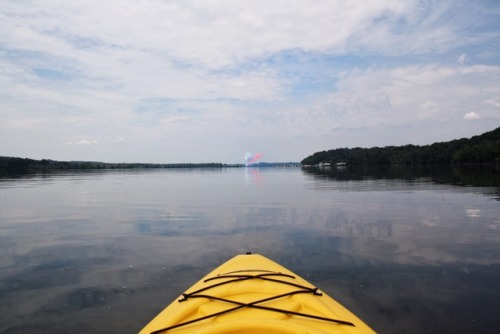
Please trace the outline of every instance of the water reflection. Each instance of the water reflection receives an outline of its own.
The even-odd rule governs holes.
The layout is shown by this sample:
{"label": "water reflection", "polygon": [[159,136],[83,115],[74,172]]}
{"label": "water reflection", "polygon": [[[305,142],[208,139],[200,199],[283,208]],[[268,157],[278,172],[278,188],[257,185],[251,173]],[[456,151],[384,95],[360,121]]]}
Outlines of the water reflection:
{"label": "water reflection", "polygon": [[122,171],[9,178],[0,181],[0,333],[135,332],[171,300],[208,271],[235,254],[250,250],[265,254],[307,278],[342,302],[381,333],[443,333],[496,332],[500,309],[500,210],[497,202],[498,176],[485,169],[483,176],[477,171],[453,171],[359,170],[347,166],[344,170],[325,171],[292,169],[241,169],[202,171]]}
{"label": "water reflection", "polygon": [[245,181],[247,185],[258,184],[262,181],[262,177],[261,173],[260,168],[254,167],[245,167]]}
{"label": "water reflection", "polygon": [[475,165],[473,166],[364,166],[348,166],[323,168],[311,167],[302,169],[306,174],[318,178],[329,179],[335,181],[354,181],[371,180],[384,181],[379,185],[384,185],[383,182],[394,181],[410,185],[417,183],[426,183],[436,185],[449,185],[465,187],[474,187],[473,191],[482,191],[500,201],[500,170],[498,165]]}

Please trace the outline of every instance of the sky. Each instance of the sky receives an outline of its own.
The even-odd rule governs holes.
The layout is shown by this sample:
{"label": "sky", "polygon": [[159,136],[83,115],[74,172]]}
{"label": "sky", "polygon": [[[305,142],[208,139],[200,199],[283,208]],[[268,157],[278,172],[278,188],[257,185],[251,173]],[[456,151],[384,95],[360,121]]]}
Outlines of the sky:
{"label": "sky", "polygon": [[347,147],[367,147],[411,144],[422,145],[477,135],[500,127],[500,1],[454,0],[380,0],[374,1],[296,0],[0,0],[0,155],[38,159],[165,163],[198,162],[242,163],[247,153],[262,154],[261,161],[276,162],[299,161],[318,151]]}

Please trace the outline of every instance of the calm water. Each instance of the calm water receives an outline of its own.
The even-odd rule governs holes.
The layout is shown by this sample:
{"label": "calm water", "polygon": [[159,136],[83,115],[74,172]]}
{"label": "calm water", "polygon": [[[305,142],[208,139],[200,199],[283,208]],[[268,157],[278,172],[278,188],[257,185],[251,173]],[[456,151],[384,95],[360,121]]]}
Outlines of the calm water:
{"label": "calm water", "polygon": [[327,171],[290,169],[148,170],[53,174],[0,178],[0,333],[135,333],[173,299],[211,269],[236,254],[251,251],[268,256],[308,279],[345,305],[381,333],[497,333],[500,326],[500,172],[491,168],[464,170],[410,170],[404,169],[362,170],[349,168]]}

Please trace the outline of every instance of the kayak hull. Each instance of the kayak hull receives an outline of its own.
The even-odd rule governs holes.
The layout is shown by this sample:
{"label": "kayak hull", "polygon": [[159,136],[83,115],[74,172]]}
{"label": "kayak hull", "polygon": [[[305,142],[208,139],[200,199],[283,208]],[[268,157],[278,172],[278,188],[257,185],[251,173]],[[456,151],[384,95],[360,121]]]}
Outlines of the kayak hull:
{"label": "kayak hull", "polygon": [[367,334],[375,332],[359,318],[336,301],[290,270],[263,256],[256,254],[249,254],[236,256],[215,269],[194,285],[168,306],[145,327],[139,334],[166,333],[182,334],[186,333],[209,334],[240,333],[283,333],[287,334],[308,333],[314,334],[327,333]]}

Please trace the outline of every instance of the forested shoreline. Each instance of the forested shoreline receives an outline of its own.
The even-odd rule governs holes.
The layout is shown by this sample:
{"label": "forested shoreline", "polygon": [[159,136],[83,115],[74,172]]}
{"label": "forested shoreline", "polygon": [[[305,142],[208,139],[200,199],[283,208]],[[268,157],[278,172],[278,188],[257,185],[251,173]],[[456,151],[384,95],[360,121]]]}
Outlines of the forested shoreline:
{"label": "forested shoreline", "polygon": [[500,163],[500,127],[493,130],[477,136],[421,146],[416,145],[394,146],[366,148],[341,148],[318,152],[311,155],[301,161],[303,166],[325,164],[370,165],[435,165],[468,164]]}
{"label": "forested shoreline", "polygon": [[230,165],[219,163],[178,163],[164,164],[142,163],[110,163],[87,161],[60,161],[45,159],[39,160],[26,158],[12,157],[0,157],[0,172],[7,173],[19,173],[56,170],[75,170],[98,169],[135,169],[158,168],[214,168],[233,167],[238,165]]}

